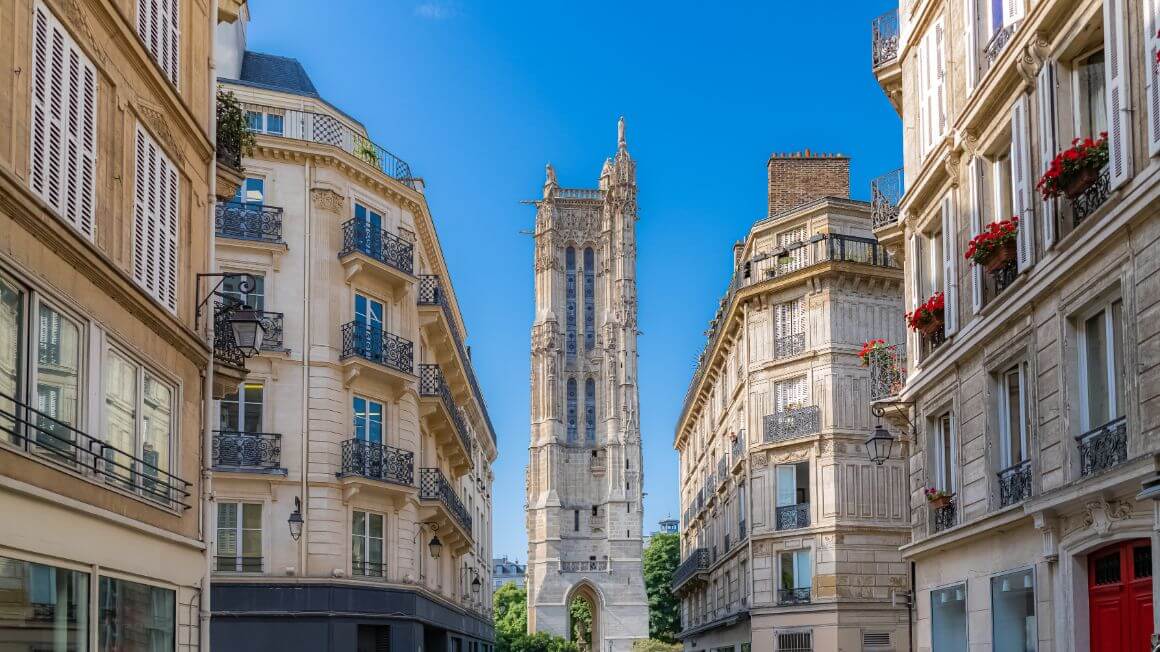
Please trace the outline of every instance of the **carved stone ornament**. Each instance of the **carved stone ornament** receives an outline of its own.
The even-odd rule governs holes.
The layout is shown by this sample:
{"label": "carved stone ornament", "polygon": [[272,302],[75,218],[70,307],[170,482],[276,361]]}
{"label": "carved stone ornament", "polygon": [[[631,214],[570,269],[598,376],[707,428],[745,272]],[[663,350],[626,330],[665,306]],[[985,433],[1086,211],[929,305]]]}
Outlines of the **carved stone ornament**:
{"label": "carved stone ornament", "polygon": [[345,198],[340,194],[328,188],[315,188],[311,190],[311,198],[313,206],[318,209],[332,212],[338,214],[342,214],[345,202]]}
{"label": "carved stone ornament", "polygon": [[75,34],[79,34],[82,40],[88,45],[87,54],[94,57],[103,64],[107,61],[102,48],[98,44],[89,27],[87,19],[76,0],[62,0],[58,4],[64,15],[64,22],[72,28]]}
{"label": "carved stone ornament", "polygon": [[1125,501],[1114,501],[1110,503],[1102,500],[1090,501],[1085,505],[1083,517],[1083,526],[1092,529],[1099,535],[1103,535],[1108,532],[1115,521],[1125,520],[1131,516],[1131,504]]}
{"label": "carved stone ornament", "polygon": [[943,161],[945,171],[950,181],[951,186],[957,188],[959,184],[959,174],[958,174],[960,159],[958,152],[952,151],[947,154]]}
{"label": "carved stone ornament", "polygon": [[414,231],[409,228],[403,226],[399,226],[397,230],[398,236],[402,239],[406,241],[411,243],[415,243],[416,237]]}
{"label": "carved stone ornament", "polygon": [[753,465],[757,468],[766,468],[768,461],[766,453],[755,453],[752,457],[752,461]]}
{"label": "carved stone ornament", "polygon": [[182,149],[178,147],[177,142],[169,128],[167,120],[160,110],[155,107],[138,101],[135,106],[142,119],[146,124],[147,130],[152,136],[161,141],[163,147],[174,161],[184,161]]}

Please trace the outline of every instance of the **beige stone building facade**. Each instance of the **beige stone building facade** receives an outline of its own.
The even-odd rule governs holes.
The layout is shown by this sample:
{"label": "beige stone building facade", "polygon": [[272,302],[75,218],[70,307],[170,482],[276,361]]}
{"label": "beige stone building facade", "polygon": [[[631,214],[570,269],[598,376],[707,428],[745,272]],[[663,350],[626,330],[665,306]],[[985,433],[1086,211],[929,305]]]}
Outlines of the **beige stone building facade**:
{"label": "beige stone building facade", "polygon": [[0,357],[0,645],[12,650],[207,649],[208,613],[207,531],[201,508],[204,411],[211,394],[211,357],[197,274],[212,272],[212,194],[216,185],[213,81],[206,62],[216,22],[239,10],[237,3],[218,3],[73,0],[17,0],[0,6],[0,30],[7,44],[0,55],[5,90],[0,99]]}
{"label": "beige stone building facade", "polygon": [[[906,339],[908,377],[901,391],[879,403],[909,446],[910,541],[901,552],[915,564],[915,649],[920,651],[995,650],[1148,650],[1157,615],[1152,579],[1160,514],[1144,485],[1156,480],[1160,395],[1160,218],[1160,73],[1157,68],[1160,4],[1139,0],[1006,0],[1002,2],[910,0],[874,24],[874,72],[903,119],[905,195],[875,220],[875,234],[903,259],[908,311],[940,291],[945,303],[942,326],[924,335],[911,330]],[[1035,187],[1055,156],[1078,138],[1098,138],[1107,131],[1108,165],[1073,195],[1043,200]],[[1010,260],[989,271],[965,258],[968,242],[989,224],[1019,217],[1016,243]],[[927,502],[924,487],[950,493],[950,501]]]}
{"label": "beige stone building facade", "polygon": [[[213,638],[215,650],[405,650],[483,652],[490,651],[492,466],[497,454],[495,436],[471,361],[466,330],[421,182],[404,161],[374,142],[361,123],[325,100],[297,60],[246,50],[246,14],[235,23],[220,25],[216,58],[220,83],[241,101],[256,142],[237,196],[216,206],[216,259],[222,271],[249,274],[255,282],[248,292],[227,282],[224,291],[262,313],[268,328],[263,353],[249,361],[250,377],[214,406],[214,503],[210,544],[214,552]],[[290,529],[293,515],[301,516],[300,535]]]}
{"label": "beige stone building facade", "polygon": [[872,235],[869,204],[849,199],[849,160],[840,156],[807,153],[773,156],[768,162],[770,215],[756,223],[732,251],[733,275],[710,329],[676,429],[675,446],[680,456],[682,561],[671,586],[680,599],[684,649],[699,652],[797,650],[908,650],[906,596],[910,575],[897,548],[909,540],[906,466],[899,458],[877,467],[868,460],[863,443],[872,424],[868,403],[872,379],[857,355],[867,330],[901,338],[902,270]]}
{"label": "beige stone building facade", "polygon": [[526,482],[529,553],[526,574],[529,631],[577,638],[568,607],[576,599],[587,601],[593,615],[590,649],[611,652],[628,652],[634,640],[648,638],[649,622],[642,563],[643,479],[637,377],[636,224],[637,216],[635,163],[627,149],[624,119],[620,119],[617,153],[605,161],[597,188],[562,188],[549,164],[542,199],[536,201],[535,256],[536,317],[532,330],[532,379],[531,432]]}

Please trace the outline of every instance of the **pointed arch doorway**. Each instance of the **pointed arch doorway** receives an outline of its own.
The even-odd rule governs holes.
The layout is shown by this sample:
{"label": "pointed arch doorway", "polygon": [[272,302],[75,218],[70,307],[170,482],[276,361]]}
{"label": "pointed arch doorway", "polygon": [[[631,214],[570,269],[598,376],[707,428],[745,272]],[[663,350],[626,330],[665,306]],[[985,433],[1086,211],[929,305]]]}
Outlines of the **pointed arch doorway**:
{"label": "pointed arch doorway", "polygon": [[596,587],[587,581],[581,581],[572,587],[565,602],[568,608],[568,639],[576,643],[581,650],[596,651],[602,649],[601,626],[602,601]]}

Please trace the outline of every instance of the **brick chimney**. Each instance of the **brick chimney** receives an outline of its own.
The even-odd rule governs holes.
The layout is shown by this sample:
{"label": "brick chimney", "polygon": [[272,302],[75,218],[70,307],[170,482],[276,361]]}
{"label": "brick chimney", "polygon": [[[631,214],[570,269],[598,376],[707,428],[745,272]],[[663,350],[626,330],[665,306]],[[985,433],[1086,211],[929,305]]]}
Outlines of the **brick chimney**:
{"label": "brick chimney", "polygon": [[773,154],[768,161],[768,198],[770,215],[828,196],[849,198],[849,158],[840,154],[814,153],[807,149],[803,152]]}

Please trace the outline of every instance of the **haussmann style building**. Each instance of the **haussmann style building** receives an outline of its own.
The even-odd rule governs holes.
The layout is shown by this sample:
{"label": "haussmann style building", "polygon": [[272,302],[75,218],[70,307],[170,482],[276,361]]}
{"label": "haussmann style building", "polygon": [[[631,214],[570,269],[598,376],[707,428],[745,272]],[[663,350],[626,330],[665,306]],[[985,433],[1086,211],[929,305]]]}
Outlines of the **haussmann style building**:
{"label": "haussmann style building", "polygon": [[[906,379],[875,404],[908,447],[895,447],[888,462],[907,461],[910,541],[901,551],[915,566],[915,651],[949,652],[973,650],[1105,651],[1152,650],[1160,606],[1153,580],[1160,515],[1156,500],[1160,446],[1160,74],[1160,3],[1142,0],[1006,0],[1002,2],[909,0],[873,23],[874,73],[903,120],[905,193],[875,218],[875,234],[904,265],[906,309],[931,308],[900,340],[896,322],[861,334],[886,339],[906,354],[883,359],[906,367]],[[992,253],[968,259],[971,240],[1018,226]],[[1059,196],[1041,194],[1044,176]],[[1058,156],[1064,172],[1048,174]]]}
{"label": "haussmann style building", "polygon": [[681,639],[686,650],[701,652],[876,650],[908,651],[909,633],[905,599],[911,579],[898,547],[909,541],[908,487],[904,460],[897,458],[879,467],[867,458],[864,442],[873,420],[867,405],[872,393],[872,376],[857,356],[866,331],[901,338],[902,274],[898,261],[872,236],[870,204],[849,199],[849,160],[841,156],[807,152],[775,155],[768,160],[768,211],[730,251],[733,271],[687,393],[674,438],[680,461],[681,561],[671,585],[681,601]]}

